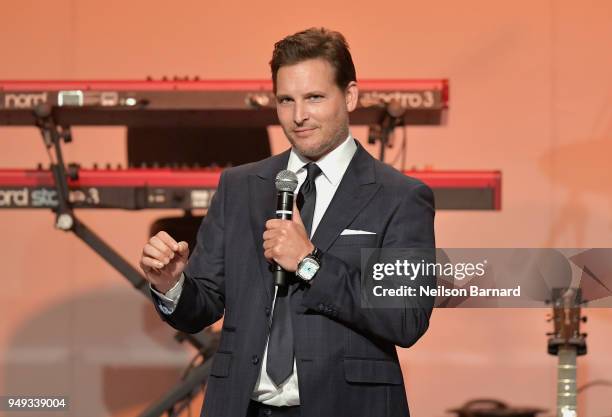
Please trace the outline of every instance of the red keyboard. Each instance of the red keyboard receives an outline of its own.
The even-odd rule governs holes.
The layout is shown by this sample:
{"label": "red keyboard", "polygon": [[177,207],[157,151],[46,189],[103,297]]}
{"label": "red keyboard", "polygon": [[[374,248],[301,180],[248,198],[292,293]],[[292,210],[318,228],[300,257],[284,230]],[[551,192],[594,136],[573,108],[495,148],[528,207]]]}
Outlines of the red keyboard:
{"label": "red keyboard", "polygon": [[[38,104],[45,103],[56,107],[55,117],[59,125],[187,126],[227,127],[234,123],[244,127],[259,127],[277,124],[274,98],[271,81],[265,80],[135,81],[0,81],[0,124],[13,125],[34,125],[32,110]],[[449,91],[448,80],[359,80],[360,91],[357,109],[351,115],[351,123],[368,125],[380,122],[381,115],[389,104],[393,103],[397,111],[403,112],[404,121],[408,124],[442,124],[442,113],[448,106]]]}
{"label": "red keyboard", "polygon": [[[114,170],[100,169],[96,170],[84,169],[73,170],[68,181],[70,192],[70,200],[75,208],[111,208],[132,210],[177,208],[185,210],[203,208],[207,208],[218,182],[221,170],[217,169],[164,169],[120,169]],[[497,171],[405,171],[405,174],[422,180],[434,190],[437,209],[466,209],[501,210],[501,173]],[[57,196],[50,171],[46,170],[5,170],[0,170],[0,208],[52,208],[57,206]]]}

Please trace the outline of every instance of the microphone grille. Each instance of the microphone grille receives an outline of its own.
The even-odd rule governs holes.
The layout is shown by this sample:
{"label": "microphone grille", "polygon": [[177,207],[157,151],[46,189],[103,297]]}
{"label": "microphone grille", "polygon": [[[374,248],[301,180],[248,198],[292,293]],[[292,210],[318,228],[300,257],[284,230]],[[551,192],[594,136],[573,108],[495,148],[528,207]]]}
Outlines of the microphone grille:
{"label": "microphone grille", "polygon": [[276,189],[279,191],[294,192],[297,187],[298,181],[297,177],[295,173],[289,170],[282,170],[277,174],[275,182]]}

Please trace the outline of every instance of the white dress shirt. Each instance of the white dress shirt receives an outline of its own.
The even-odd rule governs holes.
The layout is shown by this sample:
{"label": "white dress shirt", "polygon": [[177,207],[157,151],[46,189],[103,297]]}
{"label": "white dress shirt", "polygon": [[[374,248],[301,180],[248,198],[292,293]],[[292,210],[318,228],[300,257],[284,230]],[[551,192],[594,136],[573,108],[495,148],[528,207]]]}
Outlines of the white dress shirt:
{"label": "white dress shirt", "polygon": [[[357,148],[355,141],[349,133],[346,140],[335,149],[316,162],[322,172],[315,180],[317,194],[310,237],[312,237],[331,201]],[[291,406],[300,404],[297,372],[295,358],[293,374],[278,387],[269,377],[266,370],[268,346],[266,342],[260,373],[251,397],[255,401],[274,406]],[[180,279],[174,287],[169,290],[166,294],[162,294],[151,287],[155,294],[159,296],[161,301],[159,308],[166,314],[171,314],[179,300],[185,278],[182,274]],[[288,162],[287,169],[295,172],[298,178],[298,191],[306,177],[306,170],[304,166],[311,161],[298,154],[292,148]],[[272,308],[276,297],[276,293]]]}

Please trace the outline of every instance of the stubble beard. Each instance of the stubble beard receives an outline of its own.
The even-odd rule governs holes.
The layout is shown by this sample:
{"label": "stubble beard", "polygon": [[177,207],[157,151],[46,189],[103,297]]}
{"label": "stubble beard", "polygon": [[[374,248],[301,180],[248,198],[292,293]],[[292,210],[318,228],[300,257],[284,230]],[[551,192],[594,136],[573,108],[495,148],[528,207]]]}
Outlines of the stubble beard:
{"label": "stubble beard", "polygon": [[338,131],[336,131],[333,140],[329,141],[322,141],[316,148],[305,148],[299,145],[299,141],[286,134],[287,137],[292,146],[300,155],[313,161],[317,160],[324,156],[339,146],[348,136],[348,125],[346,128],[342,128]]}

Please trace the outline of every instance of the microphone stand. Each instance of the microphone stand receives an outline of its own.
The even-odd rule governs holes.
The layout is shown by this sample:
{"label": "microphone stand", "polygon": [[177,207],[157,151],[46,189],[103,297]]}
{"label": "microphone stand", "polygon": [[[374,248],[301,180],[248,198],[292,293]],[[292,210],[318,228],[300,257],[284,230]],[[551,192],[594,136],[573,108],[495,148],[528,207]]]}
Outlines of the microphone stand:
{"label": "microphone stand", "polygon": [[385,109],[379,123],[375,125],[371,125],[369,128],[368,143],[375,144],[378,140],[381,143],[380,148],[379,160],[384,162],[385,152],[385,148],[394,146],[391,136],[396,127],[403,126],[404,124],[404,115],[406,110],[401,107],[397,100],[394,99],[385,104]]}

